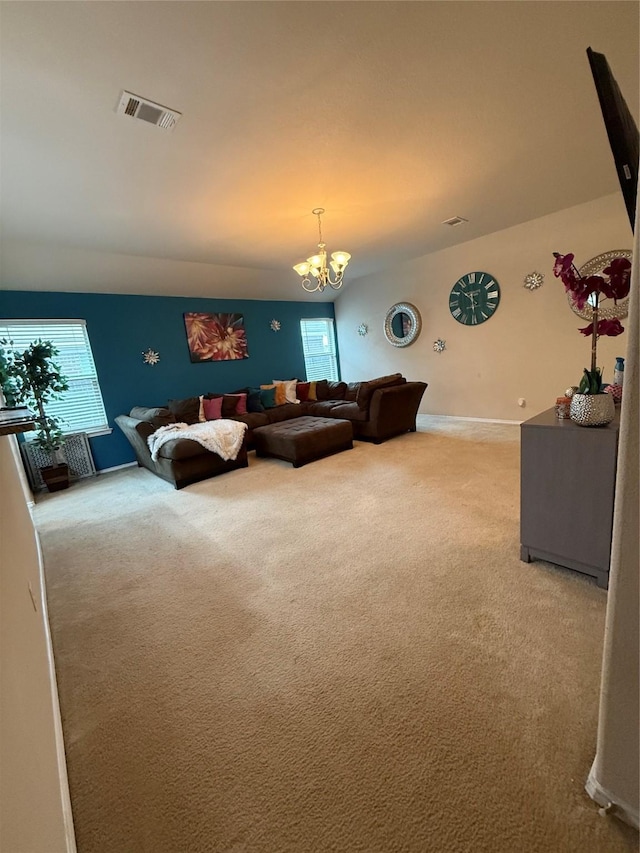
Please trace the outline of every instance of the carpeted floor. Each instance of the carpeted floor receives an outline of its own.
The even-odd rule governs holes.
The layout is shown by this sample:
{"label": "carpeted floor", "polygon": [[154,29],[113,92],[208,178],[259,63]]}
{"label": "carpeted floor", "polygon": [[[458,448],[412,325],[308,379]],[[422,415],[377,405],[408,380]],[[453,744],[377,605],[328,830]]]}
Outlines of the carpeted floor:
{"label": "carpeted floor", "polygon": [[40,500],[34,511],[42,542],[79,853],[572,853],[614,853],[638,850],[637,833],[612,818],[602,818],[582,788],[594,755],[606,594],[591,579],[542,563],[526,565],[519,561],[519,429],[515,426],[460,424],[422,417],[419,431],[377,446],[366,444],[296,470],[282,461],[250,458],[250,467],[177,491],[144,470],[132,468],[101,476]]}

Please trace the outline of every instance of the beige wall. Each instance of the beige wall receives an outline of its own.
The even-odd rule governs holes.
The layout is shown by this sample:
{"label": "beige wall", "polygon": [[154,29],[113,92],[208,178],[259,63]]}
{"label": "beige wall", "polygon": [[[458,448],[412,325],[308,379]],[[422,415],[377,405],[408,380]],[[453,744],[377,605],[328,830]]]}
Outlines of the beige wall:
{"label": "beige wall", "polygon": [[[637,828],[639,823],[640,782],[639,705],[639,568],[640,562],[640,540],[638,522],[640,515],[640,435],[638,414],[640,406],[640,272],[636,263],[632,272],[632,290],[629,323],[629,359],[626,367],[624,404],[621,417],[609,593],[608,597],[598,735],[596,756],[587,783],[587,792],[602,805],[614,804],[619,815]],[[634,255],[640,253],[640,235],[636,227]],[[640,204],[636,213],[636,223],[640,221]]]}
{"label": "beige wall", "polygon": [[[425,413],[521,421],[551,406],[568,385],[577,384],[590,360],[590,342],[576,331],[586,323],[569,309],[562,283],[552,275],[553,251],[574,252],[578,265],[607,250],[632,248],[632,233],[620,193],[583,204],[399,265],[392,270],[346,283],[335,304],[342,378],[349,381],[400,371],[408,378],[429,382],[420,411]],[[501,302],[494,316],[479,327],[464,327],[451,317],[448,306],[449,291],[460,276],[475,269],[490,272],[501,285]],[[405,348],[394,348],[383,338],[382,327],[386,311],[398,300],[414,303],[422,315],[423,329],[418,341]],[[602,338],[598,345],[598,364],[604,368],[605,380],[612,381],[615,356],[625,355],[626,333],[617,338]],[[535,270],[545,273],[543,286],[532,293],[523,286],[524,275]],[[438,337],[446,341],[446,351],[436,355],[431,346]],[[356,331],[361,322],[369,326],[368,336],[360,337]],[[526,408],[521,409],[516,401],[526,399]]]}
{"label": "beige wall", "polygon": [[40,560],[36,536],[22,488],[19,470],[12,448],[13,439],[0,437],[0,747],[0,849],[5,853],[71,853],[75,849],[62,742],[60,721],[47,621],[42,592]]}

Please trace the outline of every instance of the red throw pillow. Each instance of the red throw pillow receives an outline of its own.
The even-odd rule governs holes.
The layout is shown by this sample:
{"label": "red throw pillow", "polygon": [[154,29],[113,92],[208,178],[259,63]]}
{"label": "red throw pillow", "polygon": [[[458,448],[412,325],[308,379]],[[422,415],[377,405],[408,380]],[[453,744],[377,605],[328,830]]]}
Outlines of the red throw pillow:
{"label": "red throw pillow", "polygon": [[311,383],[307,382],[305,383],[297,383],[296,388],[296,397],[300,402],[304,402],[308,400]]}
{"label": "red throw pillow", "polygon": [[222,411],[222,417],[225,418],[231,417],[238,414],[246,414],[246,393],[239,393],[237,394],[226,394],[223,396]]}
{"label": "red throw pillow", "polygon": [[206,420],[220,419],[222,416],[222,407],[223,397],[219,397],[211,399],[205,397],[203,400],[203,407]]}
{"label": "red throw pillow", "polygon": [[247,393],[240,393],[236,396],[238,397],[238,401],[236,410],[236,414],[240,415],[247,413],[247,408],[246,404],[247,400]]}

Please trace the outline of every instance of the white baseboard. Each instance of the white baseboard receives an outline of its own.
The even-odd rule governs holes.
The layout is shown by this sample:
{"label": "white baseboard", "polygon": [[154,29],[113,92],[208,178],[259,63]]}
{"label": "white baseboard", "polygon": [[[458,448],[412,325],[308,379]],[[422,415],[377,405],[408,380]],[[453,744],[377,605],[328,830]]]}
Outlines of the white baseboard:
{"label": "white baseboard", "polygon": [[98,475],[126,468],[138,466],[138,462],[130,462],[132,463],[127,463],[120,465],[98,470],[97,473]]}
{"label": "white baseboard", "polygon": [[604,808],[612,806],[608,813],[614,815],[632,826],[636,829],[639,829],[639,815],[638,808],[622,801],[613,794],[600,785],[599,781],[595,777],[594,769],[596,762],[594,761],[585,785],[585,789],[589,796],[599,805]]}
{"label": "white baseboard", "polygon": [[488,418],[469,417],[435,414],[419,413],[418,418],[423,417],[439,419],[472,422],[492,423],[501,424],[519,425],[523,422],[520,420],[512,420]]}

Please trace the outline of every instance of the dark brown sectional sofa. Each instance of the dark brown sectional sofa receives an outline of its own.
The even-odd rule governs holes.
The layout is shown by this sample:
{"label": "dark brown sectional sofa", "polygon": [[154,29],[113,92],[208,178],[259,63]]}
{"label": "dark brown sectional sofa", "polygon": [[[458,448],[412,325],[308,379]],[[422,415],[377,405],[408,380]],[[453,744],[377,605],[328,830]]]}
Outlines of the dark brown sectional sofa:
{"label": "dark brown sectional sofa", "polygon": [[348,383],[323,380],[316,382],[316,399],[298,403],[287,403],[261,411],[230,415],[232,419],[246,423],[248,428],[243,446],[236,460],[226,462],[194,441],[180,438],[167,442],[160,450],[157,461],[153,461],[146,440],[157,428],[182,419],[178,403],[183,402],[185,411],[193,404],[191,397],[186,401],[171,401],[173,413],[169,407],[134,407],[128,415],[117,416],[116,421],[133,447],[138,463],[174,485],[178,489],[195,482],[231,470],[247,466],[247,451],[253,449],[253,429],[302,416],[312,416],[347,420],[351,422],[354,438],[380,443],[392,437],[416,430],[416,415],[427,384],[419,381],[409,382],[399,373],[362,382]]}

